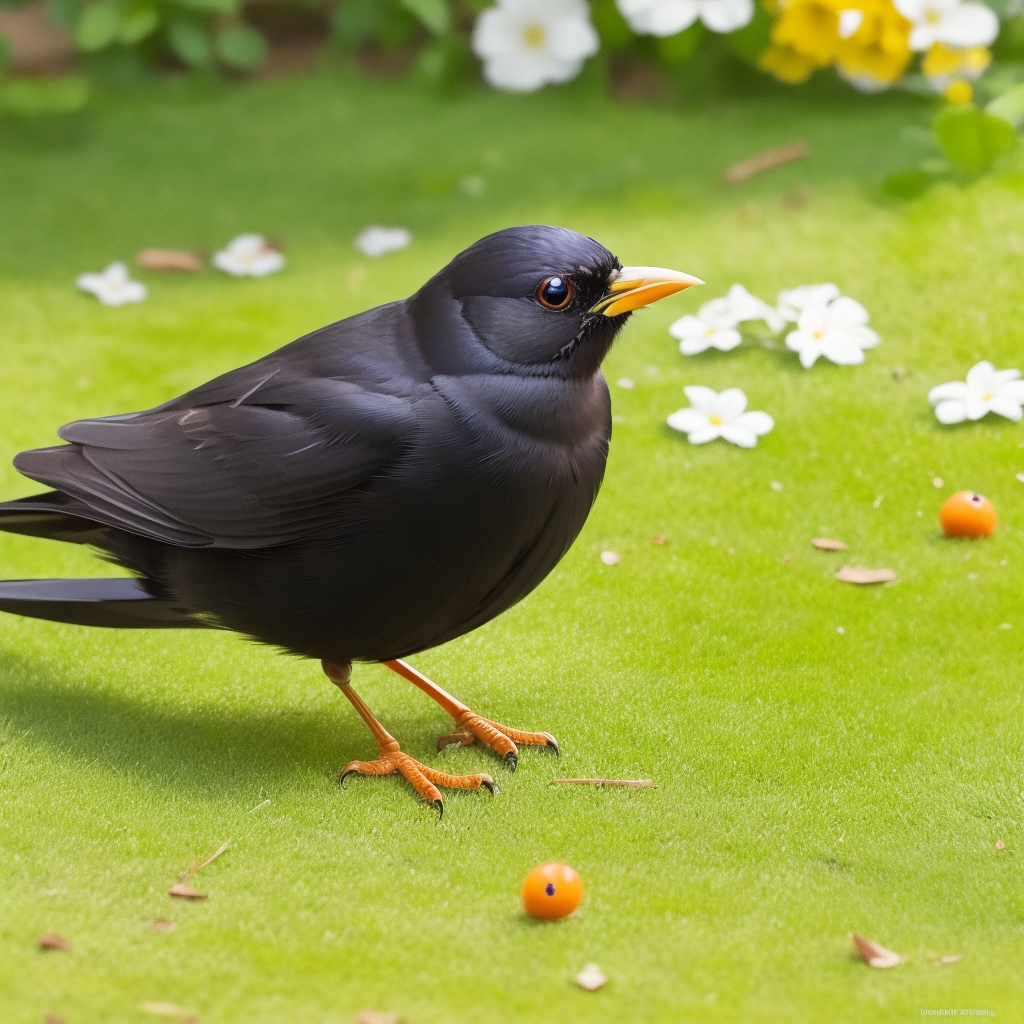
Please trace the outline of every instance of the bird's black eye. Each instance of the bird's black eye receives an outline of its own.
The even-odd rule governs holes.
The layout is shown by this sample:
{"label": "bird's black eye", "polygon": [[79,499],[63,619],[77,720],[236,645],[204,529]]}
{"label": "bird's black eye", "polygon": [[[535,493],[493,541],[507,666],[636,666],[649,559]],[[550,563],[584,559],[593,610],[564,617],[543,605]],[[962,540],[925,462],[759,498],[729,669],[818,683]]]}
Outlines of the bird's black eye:
{"label": "bird's black eye", "polygon": [[545,280],[537,289],[537,297],[541,304],[549,309],[556,310],[566,309],[574,295],[574,287],[569,281],[559,276],[554,276]]}

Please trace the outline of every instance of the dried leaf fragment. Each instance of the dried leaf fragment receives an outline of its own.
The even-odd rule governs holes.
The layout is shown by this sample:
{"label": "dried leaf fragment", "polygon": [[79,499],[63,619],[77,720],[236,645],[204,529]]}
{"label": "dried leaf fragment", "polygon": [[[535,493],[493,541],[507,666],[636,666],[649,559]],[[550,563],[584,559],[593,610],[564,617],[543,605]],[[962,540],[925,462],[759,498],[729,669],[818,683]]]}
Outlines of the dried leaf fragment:
{"label": "dried leaf fragment", "polygon": [[896,581],[898,577],[895,571],[888,569],[867,569],[845,566],[835,574],[835,578],[841,581],[864,585]]}
{"label": "dried leaf fragment", "polygon": [[621,560],[621,556],[615,552],[606,550],[601,552],[600,558],[603,564],[610,566],[617,565]]}
{"label": "dried leaf fragment", "polygon": [[179,883],[168,889],[168,895],[179,898],[193,900],[202,900],[207,898],[207,895],[184,883]]}
{"label": "dried leaf fragment", "polygon": [[1005,849],[1005,842],[1001,840],[997,840],[995,844],[995,850],[1001,850]]}
{"label": "dried leaf fragment", "polygon": [[962,959],[962,955],[958,954],[954,954],[950,955],[945,955],[934,958],[936,963],[943,964],[949,964],[958,962]]}
{"label": "dried leaf fragment", "polygon": [[749,158],[737,162],[729,166],[724,173],[724,181],[731,185],[739,184],[761,173],[807,157],[810,151],[806,141],[800,140],[795,142],[765,150]]}
{"label": "dried leaf fragment", "polygon": [[380,1011],[372,1009],[363,1009],[356,1013],[354,1020],[354,1024],[399,1024],[400,1017],[394,1013],[386,1011]]}
{"label": "dried leaf fragment", "polygon": [[174,931],[176,928],[176,922],[161,919],[153,921],[152,926],[153,930],[162,933],[168,933]]}
{"label": "dried leaf fragment", "polygon": [[65,1024],[65,1019],[57,1014],[48,1013],[44,1015],[44,1024]]}
{"label": "dried leaf fragment", "polygon": [[815,549],[833,551],[846,550],[849,545],[837,539],[827,538],[814,538],[811,542]]}
{"label": "dried leaf fragment", "polygon": [[39,937],[37,941],[38,948],[42,950],[49,950],[70,952],[72,948],[70,941],[64,937],[56,933],[48,933]]}
{"label": "dried leaf fragment", "polygon": [[856,933],[852,933],[851,938],[857,953],[869,966],[882,969],[894,967],[904,962],[906,957],[887,949],[879,944]]}
{"label": "dried leaf fragment", "polygon": [[148,248],[138,252],[136,259],[138,266],[142,269],[155,272],[177,271],[196,272],[202,270],[203,264],[201,259],[195,253],[168,249]]}
{"label": "dried leaf fragment", "polygon": [[230,839],[221,844],[221,846],[209,856],[201,861],[196,863],[188,870],[187,875],[193,875],[213,862],[218,858],[230,847]]}
{"label": "dried leaf fragment", "polygon": [[590,785],[601,787],[654,788],[653,780],[622,780],[598,778],[557,778],[551,780],[550,785]]}
{"label": "dried leaf fragment", "polygon": [[607,984],[608,980],[597,964],[587,964],[581,973],[575,977],[577,985],[587,991],[595,991]]}
{"label": "dried leaf fragment", "polygon": [[651,539],[654,544],[659,546],[667,544],[667,537],[662,534],[654,534]]}

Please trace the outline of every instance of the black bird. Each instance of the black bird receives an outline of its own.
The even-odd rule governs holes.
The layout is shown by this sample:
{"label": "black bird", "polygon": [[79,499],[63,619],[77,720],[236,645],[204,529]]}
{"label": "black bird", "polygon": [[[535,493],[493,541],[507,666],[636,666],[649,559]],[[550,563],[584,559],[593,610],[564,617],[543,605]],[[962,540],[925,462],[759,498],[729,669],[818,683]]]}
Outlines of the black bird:
{"label": "black bird", "polygon": [[403,773],[420,795],[444,811],[438,787],[497,789],[491,776],[442,774],[406,756],[350,685],[352,661],[382,662],[422,689],[456,719],[456,732],[438,743],[483,741],[515,768],[520,744],[558,748],[552,735],[514,730],[479,716],[399,659],[466,634],[518,602],[547,576],[580,532],[602,482],[611,431],[609,394],[599,366],[630,311],[701,281],[660,268],[626,268],[597,241],[565,229],[527,225],[490,234],[463,252],[412,296],[334,323],[150,411],[71,422],[57,432],[67,444],[19,453],[13,464],[23,474],[54,489],[43,494],[0,504],[0,530],[91,545],[135,575],[135,579],[0,581],[0,610],[58,621],[108,627],[208,627],[228,629],[294,654],[317,659],[369,726],[380,746],[377,761],[349,763],[340,775]]}

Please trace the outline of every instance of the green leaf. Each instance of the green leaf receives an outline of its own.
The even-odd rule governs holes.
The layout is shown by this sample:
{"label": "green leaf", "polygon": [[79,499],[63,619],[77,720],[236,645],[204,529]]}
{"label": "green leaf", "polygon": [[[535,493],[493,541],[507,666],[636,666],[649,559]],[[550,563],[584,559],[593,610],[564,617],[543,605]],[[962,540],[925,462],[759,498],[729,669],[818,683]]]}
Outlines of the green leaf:
{"label": "green leaf", "polygon": [[9,62],[12,54],[12,45],[6,36],[0,33],[0,74]]}
{"label": "green leaf", "polygon": [[989,103],[985,108],[986,112],[994,116],[1002,118],[1015,126],[1020,127],[1024,122],[1024,83],[1008,90]]}
{"label": "green leaf", "polygon": [[688,28],[674,35],[658,39],[656,46],[660,59],[666,63],[675,65],[682,64],[689,60],[696,51],[704,37],[706,31],[703,24],[700,20],[695,20]]}
{"label": "green leaf", "polygon": [[265,39],[261,32],[249,26],[234,26],[225,29],[219,33],[216,39],[216,52],[222,62],[232,68],[241,71],[249,71],[260,65],[265,59],[268,47]]}
{"label": "green leaf", "polygon": [[1011,150],[1017,145],[1017,137],[1012,124],[1003,118],[978,110],[972,106],[948,106],[938,113],[933,122],[933,129],[941,147],[950,161],[967,174],[976,175],[986,171],[998,156]]}
{"label": "green leaf", "polygon": [[186,20],[179,20],[172,23],[168,32],[168,41],[174,53],[187,65],[194,68],[209,66],[212,59],[212,47],[209,32],[206,27],[194,21]]}
{"label": "green leaf", "polygon": [[381,9],[377,0],[342,0],[335,12],[333,26],[335,35],[343,44],[354,47],[364,43],[378,33],[383,22]]}
{"label": "green leaf", "polygon": [[125,45],[130,46],[134,45],[151,34],[158,27],[160,19],[157,10],[153,7],[142,7],[130,11],[122,17],[118,34],[118,41]]}
{"label": "green leaf", "polygon": [[726,43],[735,54],[745,61],[756,66],[758,59],[770,43],[770,33],[774,22],[762,3],[756,3],[753,18],[747,25],[725,36]]}
{"label": "green leaf", "polygon": [[433,34],[439,36],[448,34],[451,30],[453,21],[451,8],[447,0],[401,0],[401,5],[415,16]]}
{"label": "green leaf", "polygon": [[629,48],[635,39],[634,34],[620,12],[614,0],[596,0],[591,5],[591,16],[592,22],[599,35],[603,52],[612,52]]}
{"label": "green leaf", "polygon": [[0,84],[0,114],[18,117],[34,117],[48,115],[73,113],[84,107],[88,99],[89,91],[86,81],[81,76],[71,75],[56,79],[34,78],[9,78]]}
{"label": "green leaf", "polygon": [[75,38],[79,49],[88,52],[99,50],[111,44],[116,38],[120,27],[122,5],[120,0],[100,0],[86,8],[78,22],[75,31]]}
{"label": "green leaf", "polygon": [[936,181],[936,176],[924,170],[917,168],[910,168],[889,174],[883,181],[881,187],[883,194],[891,198],[902,200],[911,200],[923,194]]}
{"label": "green leaf", "polygon": [[47,12],[52,20],[70,31],[74,31],[84,7],[83,0],[47,0]]}
{"label": "green leaf", "polygon": [[176,0],[181,6],[192,10],[204,13],[225,15],[237,13],[240,6],[239,0]]}

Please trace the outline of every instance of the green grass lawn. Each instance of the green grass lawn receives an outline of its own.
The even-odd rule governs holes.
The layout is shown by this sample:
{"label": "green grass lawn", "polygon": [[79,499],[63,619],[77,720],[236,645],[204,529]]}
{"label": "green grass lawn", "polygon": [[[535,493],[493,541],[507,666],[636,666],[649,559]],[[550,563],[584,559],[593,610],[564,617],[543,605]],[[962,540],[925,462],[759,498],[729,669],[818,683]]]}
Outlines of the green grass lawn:
{"label": "green grass lawn", "polygon": [[[909,99],[762,95],[680,110],[610,106],[582,86],[523,98],[479,92],[445,103],[410,85],[360,84],[330,72],[205,95],[167,85],[135,98],[109,98],[60,131],[0,126],[0,498],[34,491],[9,465],[17,450],[53,443],[61,422],[152,406],[325,323],[409,293],[477,236],[510,224],[546,220],[593,234],[627,263],[680,267],[709,284],[637,314],[607,361],[607,378],[634,377],[636,390],[612,389],[616,422],[606,483],[584,533],[553,575],[522,604],[478,632],[411,660],[485,716],[558,736],[562,760],[526,750],[514,776],[479,748],[433,752],[450,721],[416,689],[380,667],[357,667],[357,687],[410,754],[451,772],[493,770],[502,793],[450,794],[442,823],[400,779],[334,781],[348,759],[373,756],[372,738],[318,668],[216,633],[92,631],[8,617],[0,619],[0,1000],[4,1024],[144,1022],[143,1001],[176,1002],[207,1022],[347,1023],[362,1006],[398,1012],[411,1024],[451,1022],[907,1022],[929,1009],[983,1009],[1008,1022],[1024,1018],[1024,733],[1023,716],[1024,425],[995,419],[951,429],[936,424],[925,394],[984,357],[1009,367],[1024,363],[1024,198],[991,180],[963,190],[946,187],[903,209],[876,200],[877,180],[913,157],[903,126],[927,123],[928,109]],[[799,367],[795,355],[754,347],[683,359],[665,328],[737,280],[769,300],[780,287],[829,279],[865,304],[883,341],[861,368]],[[286,244],[287,270],[264,281],[142,275],[152,294],[143,305],[108,310],[73,288],[75,276],[148,246],[213,247],[254,229]],[[690,383],[742,387],[778,424],[754,449],[691,445],[663,425]],[[578,868],[588,892],[576,917],[551,926],[523,918],[517,892],[528,869],[549,858]],[[110,574],[111,568],[75,548],[0,534],[0,578]],[[990,541],[941,540],[935,515],[944,496],[965,487],[990,496],[1002,520]],[[718,183],[728,162],[798,137],[811,142],[811,159],[730,190]],[[354,233],[375,222],[409,226],[414,246],[376,262],[354,253]],[[876,972],[851,956],[848,932],[861,931],[909,957],[906,966]],[[165,894],[180,872],[230,838],[231,849],[193,881],[210,899],[185,906]],[[658,789],[624,791],[548,786],[555,775],[653,778]],[[832,578],[844,563],[898,570],[897,584],[859,589]],[[571,978],[593,960],[612,980],[595,995],[576,989]],[[37,951],[36,937],[55,930],[73,941],[72,953]],[[809,542],[821,534],[847,540],[849,552],[819,553]],[[478,197],[459,186],[469,176],[485,183]],[[617,567],[600,563],[604,547],[622,554]]]}

